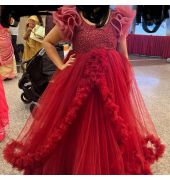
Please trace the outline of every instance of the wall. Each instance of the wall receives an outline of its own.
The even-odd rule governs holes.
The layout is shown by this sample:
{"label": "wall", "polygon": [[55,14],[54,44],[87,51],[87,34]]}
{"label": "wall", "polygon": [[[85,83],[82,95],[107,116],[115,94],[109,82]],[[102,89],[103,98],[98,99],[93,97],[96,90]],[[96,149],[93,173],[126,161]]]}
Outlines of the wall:
{"label": "wall", "polygon": [[169,36],[170,36],[170,9],[169,12],[169,17],[166,21],[166,35]]}

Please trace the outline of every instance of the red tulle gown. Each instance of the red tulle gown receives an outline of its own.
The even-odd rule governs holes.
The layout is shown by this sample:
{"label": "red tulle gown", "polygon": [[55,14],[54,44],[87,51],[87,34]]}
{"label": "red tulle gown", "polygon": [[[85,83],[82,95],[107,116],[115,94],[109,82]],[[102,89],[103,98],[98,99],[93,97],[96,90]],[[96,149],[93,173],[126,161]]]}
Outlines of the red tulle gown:
{"label": "red tulle gown", "polygon": [[110,11],[108,22],[100,28],[87,24],[77,12],[75,7],[63,7],[54,13],[54,21],[61,29],[67,40],[71,38],[76,56],[76,60],[73,66],[67,68],[55,74],[48,87],[39,101],[40,105],[33,113],[28,120],[19,137],[8,144],[4,151],[4,156],[7,161],[20,170],[24,170],[24,174],[152,174],[150,165],[162,155],[164,147],[161,143],[144,103],[138,88],[131,65],[125,57],[116,50],[118,43],[127,33],[134,16],[134,12],[127,7],[119,7]]}
{"label": "red tulle gown", "polygon": [[[9,123],[8,112],[8,106],[6,100],[4,89],[2,82],[3,76],[2,78],[0,74],[0,143],[5,137],[5,128],[8,124]],[[1,46],[3,42],[4,44],[3,39],[3,30],[2,30],[3,28],[0,23],[0,66],[3,65],[6,58],[6,51],[5,54],[2,48],[1,50]],[[13,54],[13,51],[12,52]]]}

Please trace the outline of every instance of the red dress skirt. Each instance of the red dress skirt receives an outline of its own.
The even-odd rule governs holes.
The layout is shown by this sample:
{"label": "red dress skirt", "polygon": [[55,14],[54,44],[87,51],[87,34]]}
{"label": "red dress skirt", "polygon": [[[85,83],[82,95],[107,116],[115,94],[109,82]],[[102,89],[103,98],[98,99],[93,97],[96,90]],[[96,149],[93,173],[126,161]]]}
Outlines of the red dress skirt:
{"label": "red dress skirt", "polygon": [[132,69],[127,59],[113,49],[103,49],[95,49],[87,53],[81,54],[77,54],[76,60],[73,66],[66,69],[55,74],[39,102],[41,104],[34,111],[28,120],[17,140],[13,140],[6,148],[4,152],[5,159],[20,170],[24,170],[24,174],[151,174],[150,165],[161,156],[165,147],[161,144],[137,86]]}

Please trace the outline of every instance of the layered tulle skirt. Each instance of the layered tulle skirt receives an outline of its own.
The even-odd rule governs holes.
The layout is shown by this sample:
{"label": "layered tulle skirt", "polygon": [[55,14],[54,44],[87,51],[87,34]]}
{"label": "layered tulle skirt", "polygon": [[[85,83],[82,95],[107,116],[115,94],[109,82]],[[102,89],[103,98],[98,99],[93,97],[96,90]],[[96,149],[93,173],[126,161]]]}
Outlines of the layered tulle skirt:
{"label": "layered tulle skirt", "polygon": [[149,115],[137,86],[130,64],[127,59],[116,51],[111,49],[95,49],[90,52],[81,54],[77,54],[74,65],[56,73],[50,82],[46,90],[40,99],[39,105],[33,112],[28,119],[25,126],[17,139],[10,142],[4,150],[4,156],[7,161],[20,170],[24,170],[24,174],[151,174],[150,165],[161,156],[164,150],[164,145],[162,145]]}

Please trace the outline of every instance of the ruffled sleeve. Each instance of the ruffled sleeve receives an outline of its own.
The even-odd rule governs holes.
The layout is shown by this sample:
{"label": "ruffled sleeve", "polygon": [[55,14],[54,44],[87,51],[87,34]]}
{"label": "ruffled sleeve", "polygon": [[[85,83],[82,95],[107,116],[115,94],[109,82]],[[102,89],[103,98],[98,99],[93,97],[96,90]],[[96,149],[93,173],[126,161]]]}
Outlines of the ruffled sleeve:
{"label": "ruffled sleeve", "polygon": [[72,40],[74,34],[75,28],[80,26],[81,24],[81,20],[80,16],[77,11],[75,6],[62,6],[64,7],[60,7],[57,11],[53,13],[53,22],[58,25],[63,34],[63,40]]}
{"label": "ruffled sleeve", "polygon": [[113,13],[112,18],[112,24],[114,28],[115,28],[119,35],[119,41],[122,38],[126,38],[129,32],[130,27],[136,14],[136,11],[131,8],[133,7],[129,6],[116,6],[116,7]]}

